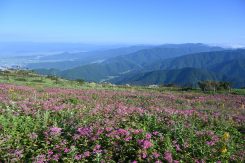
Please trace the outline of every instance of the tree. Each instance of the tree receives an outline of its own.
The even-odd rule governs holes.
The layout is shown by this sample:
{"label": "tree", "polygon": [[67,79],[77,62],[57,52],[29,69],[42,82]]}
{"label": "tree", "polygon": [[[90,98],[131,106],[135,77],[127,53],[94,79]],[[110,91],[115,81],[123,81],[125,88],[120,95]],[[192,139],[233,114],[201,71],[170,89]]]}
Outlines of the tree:
{"label": "tree", "polygon": [[224,82],[208,81],[200,81],[202,82],[198,82],[198,85],[201,90],[205,92],[206,91],[213,91],[215,92],[217,90],[228,90],[230,91],[231,86],[229,85],[232,85],[228,82]]}
{"label": "tree", "polygon": [[76,82],[77,82],[81,85],[84,84],[85,81],[82,79],[77,79]]}

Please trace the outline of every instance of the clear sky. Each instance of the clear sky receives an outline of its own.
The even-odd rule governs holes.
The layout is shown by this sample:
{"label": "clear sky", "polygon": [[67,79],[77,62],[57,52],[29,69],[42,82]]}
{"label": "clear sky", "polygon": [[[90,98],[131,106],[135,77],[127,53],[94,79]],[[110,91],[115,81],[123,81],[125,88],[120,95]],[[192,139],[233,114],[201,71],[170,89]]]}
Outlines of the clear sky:
{"label": "clear sky", "polygon": [[66,42],[101,43],[142,43],[149,44],[172,43],[194,42],[228,44],[245,44],[245,0],[0,0],[0,41],[24,41],[47,42]]}

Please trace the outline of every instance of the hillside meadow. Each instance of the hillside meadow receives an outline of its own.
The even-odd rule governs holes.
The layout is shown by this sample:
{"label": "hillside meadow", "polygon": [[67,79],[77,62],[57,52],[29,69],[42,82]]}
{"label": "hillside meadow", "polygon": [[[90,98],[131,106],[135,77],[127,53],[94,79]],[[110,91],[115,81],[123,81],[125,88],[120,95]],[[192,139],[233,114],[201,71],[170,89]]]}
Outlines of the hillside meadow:
{"label": "hillside meadow", "polygon": [[244,162],[245,148],[244,136],[245,132],[245,97],[242,90],[232,90],[230,94],[226,92],[210,93],[203,93],[198,90],[192,91],[181,91],[176,88],[154,88],[130,86],[116,86],[108,84],[82,83],[51,77],[40,76],[27,72],[2,72],[0,76],[0,162],[127,162],[166,162],[170,163],[187,162],[199,163],[210,162]]}

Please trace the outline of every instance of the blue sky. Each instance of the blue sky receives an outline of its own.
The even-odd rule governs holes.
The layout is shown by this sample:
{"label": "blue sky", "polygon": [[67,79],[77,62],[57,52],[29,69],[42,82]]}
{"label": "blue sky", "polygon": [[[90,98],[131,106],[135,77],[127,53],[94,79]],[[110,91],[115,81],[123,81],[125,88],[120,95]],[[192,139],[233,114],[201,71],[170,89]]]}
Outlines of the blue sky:
{"label": "blue sky", "polygon": [[245,0],[0,0],[0,41],[24,41],[47,42],[72,42],[95,43],[139,43],[150,44],[173,43],[194,42],[227,44],[245,44]]}

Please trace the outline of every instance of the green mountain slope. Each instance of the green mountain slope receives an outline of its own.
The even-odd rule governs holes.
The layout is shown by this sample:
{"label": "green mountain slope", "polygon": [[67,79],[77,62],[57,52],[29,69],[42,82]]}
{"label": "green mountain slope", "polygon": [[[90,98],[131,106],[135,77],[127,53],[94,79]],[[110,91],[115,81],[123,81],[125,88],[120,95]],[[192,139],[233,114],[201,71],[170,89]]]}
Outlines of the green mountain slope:
{"label": "green mountain slope", "polygon": [[[85,65],[66,70],[59,73],[60,76],[70,79],[77,79],[81,78],[90,81],[102,81],[116,76],[120,76],[125,73],[133,71],[142,70],[148,65],[151,65],[156,62],[167,58],[171,58],[191,53],[206,51],[221,50],[222,48],[217,47],[213,47],[202,44],[167,44],[156,47],[142,50],[136,52],[125,55],[121,55],[113,58],[108,59],[102,63],[90,64]],[[37,71],[40,72],[40,70]]]}
{"label": "green mountain slope", "polygon": [[211,67],[210,70],[212,70],[214,72],[219,73],[223,73],[223,74],[228,76],[233,77],[239,76],[244,78],[245,80],[245,59],[233,59],[235,60],[230,60],[226,62],[223,62],[219,64],[217,64]]}
{"label": "green mountain slope", "polygon": [[[166,45],[157,47],[138,51],[134,53],[123,55],[108,59],[101,63],[97,63],[89,64],[62,71],[51,69],[49,73],[57,73],[59,76],[70,79],[83,79],[87,81],[94,81],[99,82],[104,81],[108,81],[119,84],[124,84],[128,83],[135,84],[146,85],[150,84],[173,83],[181,85],[188,84],[195,84],[199,81],[204,80],[219,80],[232,82],[235,87],[240,87],[244,86],[245,80],[244,76],[245,72],[245,49],[226,50],[208,51],[216,49],[216,47],[211,47],[200,44],[190,44],[172,45]],[[50,70],[38,70],[39,73],[48,74]],[[188,54],[195,51],[199,51],[198,53]],[[206,50],[209,52],[200,52],[200,50]]]}
{"label": "green mountain slope", "polygon": [[229,61],[235,59],[245,59],[245,49],[238,49],[236,50],[226,50],[222,51],[206,52],[199,53],[186,55],[174,58],[173,59],[163,60],[158,61],[151,65],[145,68],[146,70],[150,70],[169,69],[178,69],[186,67],[204,68],[208,68],[215,65],[220,63]]}
{"label": "green mountain slope", "polygon": [[59,75],[65,78],[70,79],[84,79],[88,81],[94,81],[99,82],[108,79],[113,76],[117,76],[121,74],[119,73],[123,73],[133,69],[137,69],[138,67],[134,64],[128,61],[125,61],[123,62],[115,60],[115,61],[109,63],[99,64],[92,64],[86,65],[71,69],[60,72]]}
{"label": "green mountain slope", "polygon": [[216,73],[217,74],[222,74],[224,75],[223,80],[231,82],[235,87],[244,87],[245,85],[245,59],[234,59],[236,60],[232,60],[218,64],[217,64],[210,68],[211,71]]}
{"label": "green mountain slope", "polygon": [[160,84],[175,84],[180,85],[195,84],[199,81],[208,80],[218,80],[222,77],[213,73],[208,71],[208,70],[193,68],[182,68],[184,69],[164,70],[158,70],[149,72],[145,72],[133,74],[124,78],[111,80],[117,84],[132,84],[141,85]]}
{"label": "green mountain slope", "polygon": [[203,44],[197,43],[198,44],[189,43],[187,44],[168,44],[148,49],[141,50],[127,55],[122,55],[108,60],[107,63],[112,61],[115,60],[120,60],[125,61],[123,60],[129,61],[133,63],[142,67],[146,66],[151,65],[160,60],[161,61],[170,58],[181,56],[188,54],[203,52],[218,51],[223,49],[219,47],[214,47]]}
{"label": "green mountain slope", "polygon": [[231,60],[217,64],[214,65],[207,70],[206,69],[192,68],[173,69],[169,70],[157,70],[149,72],[138,72],[130,73],[120,77],[111,80],[111,82],[119,84],[125,84],[127,83],[144,85],[153,84],[167,84],[172,83],[181,85],[188,84],[195,84],[199,81],[206,80],[212,80],[227,81],[232,83],[233,87],[244,87],[245,85],[245,59],[240,59],[238,60]]}

